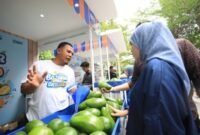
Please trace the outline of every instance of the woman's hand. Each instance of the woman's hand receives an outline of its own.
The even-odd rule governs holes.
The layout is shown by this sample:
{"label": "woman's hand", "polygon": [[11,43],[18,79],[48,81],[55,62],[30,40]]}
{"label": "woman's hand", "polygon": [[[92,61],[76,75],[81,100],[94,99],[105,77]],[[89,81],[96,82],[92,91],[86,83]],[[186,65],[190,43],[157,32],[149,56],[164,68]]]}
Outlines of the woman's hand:
{"label": "woman's hand", "polygon": [[108,90],[104,88],[103,87],[100,91],[103,93],[109,93],[111,91],[109,90]]}
{"label": "woman's hand", "polygon": [[111,115],[115,117],[123,117],[127,115],[128,115],[128,110],[119,110],[111,106],[108,107],[110,107],[112,111]]}

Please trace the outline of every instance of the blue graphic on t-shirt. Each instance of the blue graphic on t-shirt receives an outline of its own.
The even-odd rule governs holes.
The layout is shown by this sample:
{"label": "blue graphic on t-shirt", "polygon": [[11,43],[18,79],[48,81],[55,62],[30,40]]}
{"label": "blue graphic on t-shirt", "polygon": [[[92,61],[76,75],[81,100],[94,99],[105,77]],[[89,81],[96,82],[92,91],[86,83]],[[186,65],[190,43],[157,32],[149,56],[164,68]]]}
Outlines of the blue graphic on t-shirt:
{"label": "blue graphic on t-shirt", "polygon": [[54,74],[48,73],[48,74],[45,79],[45,80],[47,83],[47,87],[49,88],[53,88],[66,87],[67,81],[68,79],[66,78],[68,77],[63,74]]}

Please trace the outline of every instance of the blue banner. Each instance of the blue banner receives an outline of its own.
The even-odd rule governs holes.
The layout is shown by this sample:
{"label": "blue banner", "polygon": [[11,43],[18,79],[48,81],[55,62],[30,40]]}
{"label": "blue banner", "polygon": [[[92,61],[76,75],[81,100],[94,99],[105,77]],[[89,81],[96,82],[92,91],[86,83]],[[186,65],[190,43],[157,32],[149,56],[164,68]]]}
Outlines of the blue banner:
{"label": "blue banner", "polygon": [[74,0],[74,6],[73,4],[75,12],[78,14],[80,13],[79,2],[79,0]]}
{"label": "blue banner", "polygon": [[86,23],[89,24],[89,9],[87,4],[84,0],[84,14]]}
{"label": "blue banner", "polygon": [[78,49],[77,44],[74,44],[73,46],[74,50],[74,53],[77,53],[78,51]]}
{"label": "blue banner", "polygon": [[85,42],[82,42],[81,45],[81,49],[83,53],[86,49],[85,44]]}
{"label": "blue banner", "polygon": [[0,52],[0,117],[1,115],[0,121],[0,125],[2,125],[12,121],[16,119],[20,114],[25,113],[25,107],[23,95],[21,94],[20,87],[22,79],[26,77],[27,72],[28,68],[28,41],[24,39],[19,38],[15,36],[10,35],[6,33],[0,32],[0,47],[1,45]]}

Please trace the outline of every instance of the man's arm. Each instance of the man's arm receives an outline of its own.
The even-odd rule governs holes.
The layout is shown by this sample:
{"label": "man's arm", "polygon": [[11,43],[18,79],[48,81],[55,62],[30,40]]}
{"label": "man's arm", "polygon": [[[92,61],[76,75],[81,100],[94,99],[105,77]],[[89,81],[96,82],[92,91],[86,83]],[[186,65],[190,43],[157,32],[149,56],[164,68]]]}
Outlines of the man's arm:
{"label": "man's arm", "polygon": [[73,93],[76,91],[77,87],[75,80],[75,74],[73,69],[72,72],[73,73],[71,77],[73,78],[71,78],[71,82],[72,86],[71,84],[72,87],[70,88],[70,92]]}

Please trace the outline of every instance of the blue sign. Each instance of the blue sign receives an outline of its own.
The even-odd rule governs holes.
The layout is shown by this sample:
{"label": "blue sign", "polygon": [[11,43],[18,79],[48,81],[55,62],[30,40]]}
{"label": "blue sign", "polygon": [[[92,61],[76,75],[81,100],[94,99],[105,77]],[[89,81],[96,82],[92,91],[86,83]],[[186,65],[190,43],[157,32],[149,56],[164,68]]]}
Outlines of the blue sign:
{"label": "blue sign", "polygon": [[25,113],[25,109],[24,98],[20,91],[20,87],[22,79],[26,77],[26,75],[28,68],[28,41],[12,35],[2,32],[0,32],[0,117],[1,115],[0,121],[0,125],[2,125],[10,122],[16,120],[16,119],[20,114]]}
{"label": "blue sign", "polygon": [[5,52],[0,52],[0,64],[6,64],[6,58],[7,60]]}

